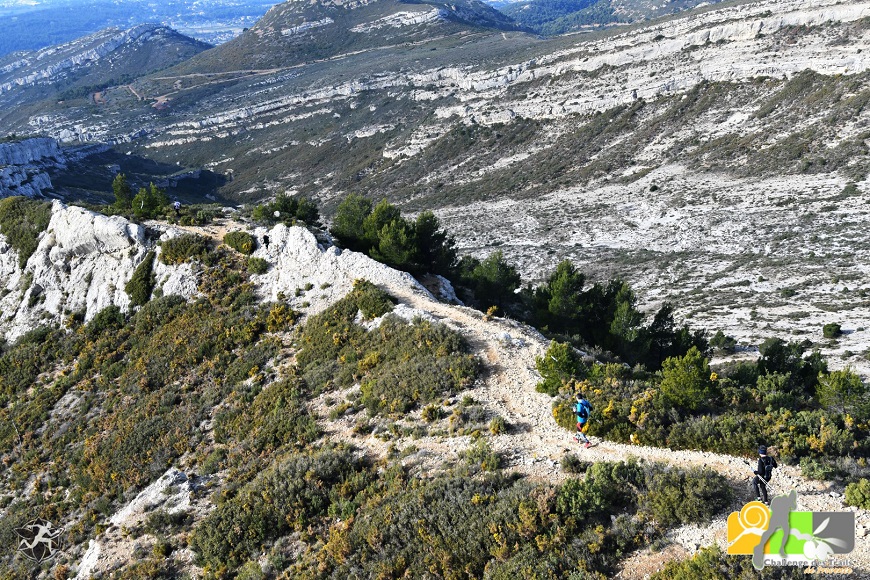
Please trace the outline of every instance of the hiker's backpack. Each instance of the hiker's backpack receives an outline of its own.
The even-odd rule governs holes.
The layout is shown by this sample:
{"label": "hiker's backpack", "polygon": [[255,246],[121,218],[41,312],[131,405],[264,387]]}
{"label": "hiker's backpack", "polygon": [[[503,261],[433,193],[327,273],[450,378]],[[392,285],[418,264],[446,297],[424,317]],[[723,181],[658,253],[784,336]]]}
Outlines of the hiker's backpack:
{"label": "hiker's backpack", "polygon": [[774,467],[774,461],[769,457],[762,457],[762,463],[764,466],[764,470],[762,475],[766,481],[770,480],[772,476],[772,472]]}
{"label": "hiker's backpack", "polygon": [[576,413],[579,418],[584,419],[588,419],[590,406],[588,402],[584,400],[576,404]]}

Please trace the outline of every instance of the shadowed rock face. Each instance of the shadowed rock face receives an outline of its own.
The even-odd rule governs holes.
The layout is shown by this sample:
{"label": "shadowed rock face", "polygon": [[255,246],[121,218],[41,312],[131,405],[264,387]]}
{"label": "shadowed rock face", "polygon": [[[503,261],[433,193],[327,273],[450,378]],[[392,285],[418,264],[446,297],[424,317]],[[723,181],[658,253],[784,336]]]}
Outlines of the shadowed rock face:
{"label": "shadowed rock face", "polygon": [[22,195],[30,197],[35,197],[52,188],[51,180],[45,170],[51,167],[58,167],[64,164],[65,158],[56,140],[45,138],[34,138],[20,141],[16,141],[0,144],[0,197],[15,195]]}

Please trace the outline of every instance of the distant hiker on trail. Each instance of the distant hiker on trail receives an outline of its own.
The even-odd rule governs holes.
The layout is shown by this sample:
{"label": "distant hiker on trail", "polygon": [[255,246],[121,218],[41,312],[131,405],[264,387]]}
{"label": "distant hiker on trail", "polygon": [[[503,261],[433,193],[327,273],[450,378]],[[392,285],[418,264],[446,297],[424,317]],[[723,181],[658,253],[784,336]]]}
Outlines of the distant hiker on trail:
{"label": "distant hiker on trail", "polygon": [[175,210],[175,215],[178,216],[181,207],[181,203],[180,202],[176,200],[173,204],[174,212]]}
{"label": "distant hiker on trail", "polygon": [[266,235],[264,235],[263,238],[263,243],[264,247],[268,250],[269,242],[269,237]]}
{"label": "distant hiker on trail", "polygon": [[592,405],[587,401],[581,393],[576,396],[576,403],[574,406],[574,410],[576,417],[578,433],[573,437],[578,443],[582,441],[585,443],[584,447],[587,448],[591,447],[591,443],[584,433],[584,431],[588,424],[589,415],[593,409]]}
{"label": "distant hiker on trail", "polygon": [[767,456],[767,446],[761,445],[758,450],[759,456],[757,467],[754,472],[753,485],[757,502],[763,499],[764,503],[769,505],[767,485],[771,478],[773,469],[778,466],[774,458]]}
{"label": "distant hiker on trail", "polygon": [[[794,489],[787,495],[779,496],[773,499],[771,503],[771,514],[769,523],[767,528],[762,535],[758,544],[754,549],[752,561],[754,567],[758,570],[762,569],[764,565],[764,546],[777,530],[781,529],[783,534],[778,552],[782,558],[786,558],[785,548],[790,536],[790,529],[789,516],[791,511],[797,507],[797,494]],[[773,552],[773,546],[771,546],[771,552]]]}

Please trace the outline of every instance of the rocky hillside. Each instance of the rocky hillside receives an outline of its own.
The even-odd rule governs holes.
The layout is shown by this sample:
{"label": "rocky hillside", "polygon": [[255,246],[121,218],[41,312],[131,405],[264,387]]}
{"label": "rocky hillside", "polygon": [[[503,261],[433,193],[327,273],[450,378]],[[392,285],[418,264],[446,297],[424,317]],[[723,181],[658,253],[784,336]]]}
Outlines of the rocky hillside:
{"label": "rocky hillside", "polygon": [[[411,211],[434,208],[468,254],[483,257],[499,248],[533,280],[567,257],[599,280],[621,275],[639,289],[648,309],[670,300],[678,306],[678,315],[697,328],[720,329],[740,339],[748,357],[770,336],[791,336],[835,355],[834,364],[868,371],[870,342],[865,236],[868,159],[866,116],[870,3],[790,0],[724,4],[610,32],[543,40],[525,33],[422,18],[437,6],[375,2],[351,6],[281,4],[243,38],[163,72],[100,92],[102,115],[94,118],[90,104],[16,111],[15,130],[49,134],[67,141],[111,143],[123,157],[157,161],[163,167],[200,167],[214,173],[217,193],[235,201],[266,197],[280,190],[309,194],[332,207],[350,191],[391,199]],[[833,322],[845,329],[838,339],[825,339],[821,328]],[[332,27],[353,32],[323,36]]]}
{"label": "rocky hillside", "polygon": [[46,99],[56,102],[88,99],[91,106],[101,104],[100,90],[125,83],[143,75],[172,66],[208,48],[207,44],[193,40],[165,27],[156,25],[140,25],[126,30],[108,29],[65,44],[30,52],[17,52],[0,58],[0,105],[4,111],[0,115],[0,122],[9,123],[8,113],[15,111],[16,117],[26,110],[38,114],[39,108],[32,105]]}
{"label": "rocky hillside", "polygon": [[698,0],[671,0],[667,2],[659,2],[652,0],[511,0],[495,3],[499,9],[519,23],[541,34],[553,35],[592,30],[604,27],[630,24],[680,12],[715,3]]}
{"label": "rocky hillside", "polygon": [[[0,540],[7,549],[0,564],[8,575],[40,574],[15,549],[14,528],[38,514],[65,529],[63,553],[41,572],[52,577],[203,577],[220,571],[264,577],[343,576],[356,567],[370,575],[386,566],[412,575],[430,566],[427,550],[443,551],[438,568],[504,574],[545,560],[549,569],[566,572],[580,567],[604,576],[639,578],[711,545],[725,546],[725,516],[747,500],[746,468],[739,456],[631,444],[621,421],[632,430],[632,443],[648,436],[655,413],[648,403],[659,387],[638,377],[629,380],[618,365],[602,366],[586,378],[598,412],[594,433],[624,433],[599,439],[592,449],[575,449],[559,415],[564,400],[535,390],[550,353],[547,341],[534,329],[465,307],[442,304],[412,278],[358,253],[320,244],[313,233],[301,227],[254,228],[225,217],[208,226],[182,228],[157,222],[137,224],[55,202],[33,252],[22,266],[19,252],[0,242],[0,279],[4,287],[2,331],[11,340],[0,352],[0,369],[27,360],[0,378],[3,400]],[[843,504],[843,483],[809,479],[810,468],[830,464],[810,462],[803,472],[794,465],[777,472],[777,486],[798,488],[802,509],[854,511],[860,540],[849,561],[859,574],[870,572],[867,511]],[[243,256],[215,243],[227,232],[240,229],[271,238],[247,259],[262,259],[267,271],[252,275]],[[839,456],[827,442],[818,454],[794,448],[787,432],[777,447],[794,464],[800,454],[819,462]],[[379,520],[385,509],[427,531],[422,534]],[[129,282],[150,277],[150,290],[132,306]],[[712,560],[738,574],[749,560],[715,556]],[[491,525],[500,527],[512,542],[498,553]],[[838,460],[844,469],[864,448],[860,441]],[[644,407],[647,419],[622,414],[628,405]],[[682,435],[698,417],[683,408]],[[601,551],[584,549],[594,532],[603,544]],[[211,242],[193,251],[190,234]],[[606,492],[629,483],[625,496]],[[404,546],[414,551],[395,562]]]}

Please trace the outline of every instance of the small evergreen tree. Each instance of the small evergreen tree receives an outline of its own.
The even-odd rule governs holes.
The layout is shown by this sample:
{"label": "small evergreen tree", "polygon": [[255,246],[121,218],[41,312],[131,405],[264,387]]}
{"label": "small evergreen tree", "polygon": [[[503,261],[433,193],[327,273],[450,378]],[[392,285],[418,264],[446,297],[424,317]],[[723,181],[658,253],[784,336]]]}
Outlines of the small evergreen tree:
{"label": "small evergreen tree", "polygon": [[576,326],[583,309],[583,287],[585,283],[585,277],[570,261],[566,260],[558,264],[555,271],[551,274],[546,283],[536,290],[535,299],[541,316],[551,330],[567,332]]}
{"label": "small evergreen tree", "polygon": [[389,225],[393,222],[402,220],[400,210],[385,199],[376,205],[369,215],[366,216],[362,224],[362,231],[363,239],[368,248],[374,248],[378,247],[380,234],[384,227]]}
{"label": "small evergreen tree", "polygon": [[693,346],[683,357],[671,357],[665,360],[662,366],[662,374],[661,391],[668,401],[676,406],[691,410],[698,410],[713,394],[713,384],[708,360],[704,358],[698,348]]}
{"label": "small evergreen tree", "polygon": [[372,201],[358,194],[349,194],[338,206],[330,231],[344,246],[352,250],[361,251],[367,251],[370,246],[365,242],[363,234],[363,223],[372,211]]}
{"label": "small evergreen tree", "polygon": [[514,291],[519,288],[521,280],[520,276],[516,269],[505,261],[501,251],[497,251],[481,262],[473,269],[471,276],[475,286],[474,291],[479,300],[487,300],[501,308],[513,298]]}
{"label": "small evergreen tree", "polygon": [[130,209],[132,204],[133,196],[132,188],[129,184],[125,174],[119,172],[115,177],[112,183],[112,188],[115,200],[113,205],[118,210],[122,211]]}
{"label": "small evergreen tree", "polygon": [[418,251],[418,258],[420,265],[419,270],[449,276],[456,261],[457,254],[454,239],[441,229],[439,221],[430,210],[419,214],[414,225],[414,230]]}
{"label": "small evergreen tree", "polygon": [[132,201],[132,209],[134,214],[137,218],[144,219],[153,218],[158,216],[161,209],[170,202],[164,191],[160,189],[152,182],[148,188],[142,187]]}
{"label": "small evergreen tree", "polygon": [[413,229],[401,218],[388,223],[378,232],[377,243],[371,250],[372,257],[395,268],[405,270],[413,270],[418,262]]}

